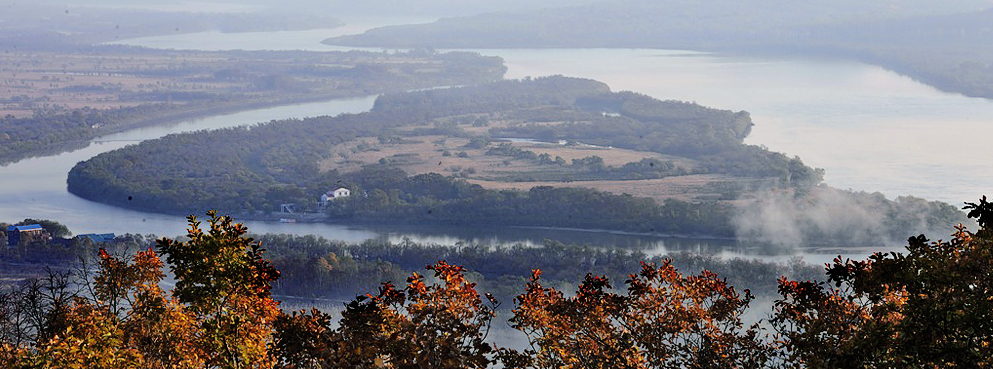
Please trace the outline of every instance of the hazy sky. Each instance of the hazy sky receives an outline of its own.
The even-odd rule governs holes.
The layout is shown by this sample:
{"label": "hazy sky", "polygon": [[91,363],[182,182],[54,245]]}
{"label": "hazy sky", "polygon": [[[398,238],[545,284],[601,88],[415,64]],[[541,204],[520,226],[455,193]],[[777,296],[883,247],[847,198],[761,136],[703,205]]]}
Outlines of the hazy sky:
{"label": "hazy sky", "polygon": [[584,4],[598,2],[594,0],[503,0],[499,1],[485,0],[365,0],[361,1],[345,0],[288,0],[276,2],[269,0],[192,1],[106,0],[89,1],[84,3],[70,0],[43,0],[38,3],[55,5],[76,6],[86,5],[94,6],[132,7],[171,11],[241,12],[262,10],[288,12],[297,12],[311,14],[316,11],[326,12],[330,14],[365,15],[377,14],[394,16],[405,15],[423,16],[427,15],[443,17],[471,15],[488,12],[548,8]]}

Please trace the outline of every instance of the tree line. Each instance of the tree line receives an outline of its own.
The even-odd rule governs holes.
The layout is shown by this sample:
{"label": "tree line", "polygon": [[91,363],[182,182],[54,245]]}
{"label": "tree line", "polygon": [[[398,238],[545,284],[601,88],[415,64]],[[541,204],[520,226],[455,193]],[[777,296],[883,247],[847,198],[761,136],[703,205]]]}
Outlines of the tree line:
{"label": "tree line", "polygon": [[[502,303],[470,280],[466,268],[443,260],[428,265],[426,275],[412,273],[403,284],[384,283],[375,291],[348,301],[338,318],[316,309],[289,313],[281,311],[271,289],[280,276],[260,243],[246,236],[246,227],[211,212],[207,229],[192,215],[186,242],[160,238],[154,247],[124,258],[100,250],[96,267],[76,289],[67,274],[56,273],[0,294],[0,365],[12,368],[327,368],[331,367],[544,368],[663,368],[708,367],[751,368],[986,367],[993,356],[993,286],[987,269],[993,259],[993,205],[984,199],[965,207],[980,226],[976,233],[959,226],[952,240],[932,242],[922,235],[910,238],[905,252],[878,253],[865,260],[836,260],[825,268],[826,282],[779,278],[777,300],[769,312],[768,324],[745,324],[742,320],[755,296],[709,270],[684,275],[669,259],[642,263],[620,284],[592,271],[584,276],[573,294],[547,283],[535,268],[511,307],[509,326],[525,334],[528,345],[519,349],[498,346],[487,337]],[[174,288],[163,290],[164,267],[174,276]]]}
{"label": "tree line", "polygon": [[[203,91],[189,91],[164,84],[149,90],[143,88],[123,90],[118,86],[79,85],[67,88],[108,90],[120,101],[140,105],[108,109],[79,108],[69,109],[59,107],[48,109],[36,108],[30,117],[0,116],[0,164],[17,161],[28,157],[60,152],[84,146],[93,138],[137,125],[233,110],[305,100],[351,97],[421,88],[478,83],[500,79],[505,71],[502,59],[468,52],[428,53],[415,51],[387,54],[358,51],[327,53],[296,51],[235,51],[207,53],[219,57],[216,61],[189,64],[177,62],[160,67],[135,70],[123,66],[118,69],[103,71],[147,77],[168,78],[165,82],[178,78],[234,86],[223,90],[219,88]],[[167,52],[141,49],[141,54],[122,46],[92,49],[93,56],[128,57],[132,54],[142,57],[163,55]],[[420,71],[426,65],[438,71],[427,73]]]}
{"label": "tree line", "polygon": [[409,176],[395,167],[371,168],[342,176],[344,182],[361,195],[336,200],[325,210],[331,219],[350,221],[425,224],[510,226],[517,225],[619,230],[656,233],[734,237],[730,205],[716,202],[694,203],[672,199],[659,203],[651,199],[582,188],[538,186],[526,191],[514,190],[490,190],[463,180],[434,173]]}

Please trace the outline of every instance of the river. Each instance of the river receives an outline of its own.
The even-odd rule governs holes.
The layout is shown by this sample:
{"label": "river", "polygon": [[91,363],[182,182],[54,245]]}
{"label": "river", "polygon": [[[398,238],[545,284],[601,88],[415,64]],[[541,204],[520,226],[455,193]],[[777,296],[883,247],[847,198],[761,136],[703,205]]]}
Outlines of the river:
{"label": "river", "polygon": [[[827,169],[826,183],[836,187],[883,193],[890,197],[907,194],[956,204],[977,199],[993,181],[993,172],[980,160],[993,154],[993,147],[980,141],[993,133],[993,102],[945,93],[879,67],[855,62],[823,59],[736,57],[684,51],[636,49],[496,49],[478,51],[505,58],[510,78],[559,74],[596,79],[607,83],[615,90],[631,90],[658,98],[691,101],[717,108],[750,111],[756,124],[747,142],[801,157],[807,164]],[[371,107],[372,97],[253,110],[186,122],[178,125],[139,129],[97,139],[88,148],[56,156],[26,160],[0,169],[0,197],[0,220],[13,221],[29,217],[53,219],[64,223],[77,233],[95,232],[181,234],[186,227],[183,218],[124,210],[79,199],[65,191],[65,175],[76,162],[130,143],[182,131],[233,126],[278,119],[362,111]],[[353,242],[379,237],[451,244],[466,242],[538,244],[545,237],[566,241],[629,246],[655,253],[676,250],[737,254],[758,252],[737,249],[733,242],[714,240],[692,240],[599,232],[520,229],[465,229],[344,226],[329,224],[282,224],[248,222],[251,231],[318,235]],[[214,50],[223,49],[275,49],[342,50],[318,43],[324,38],[370,27],[362,24],[341,29],[230,34],[207,32],[125,40],[118,43],[161,48]]]}
{"label": "river", "polygon": [[[127,210],[85,200],[68,193],[66,186],[67,173],[76,163],[90,158],[100,153],[116,149],[145,140],[181,132],[237,126],[279,119],[346,113],[359,113],[371,108],[376,96],[369,96],[364,98],[342,99],[325,102],[299,104],[252,110],[187,121],[181,123],[140,128],[96,138],[86,148],[58,155],[28,159],[0,168],[0,195],[4,200],[0,202],[0,219],[7,221],[18,221],[25,218],[48,219],[59,221],[76,233],[125,233],[154,234],[172,236],[185,234],[185,218]],[[325,225],[319,229],[309,229],[308,233],[317,234],[353,242],[375,237],[376,233],[365,230],[357,230],[337,225]],[[256,222],[250,224],[250,229],[254,232],[264,233],[268,232],[283,233],[307,227],[301,224],[289,229],[287,224]]]}

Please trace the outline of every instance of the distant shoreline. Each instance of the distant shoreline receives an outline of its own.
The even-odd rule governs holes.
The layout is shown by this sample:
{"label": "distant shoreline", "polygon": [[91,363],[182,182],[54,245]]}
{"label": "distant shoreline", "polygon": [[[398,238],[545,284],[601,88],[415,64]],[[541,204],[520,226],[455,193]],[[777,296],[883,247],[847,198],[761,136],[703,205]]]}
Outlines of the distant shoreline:
{"label": "distant shoreline", "polygon": [[357,93],[355,94],[344,94],[336,96],[326,95],[312,95],[268,100],[200,107],[183,111],[179,111],[145,119],[123,126],[112,128],[93,139],[130,130],[155,126],[178,123],[185,121],[206,118],[214,116],[233,114],[246,111],[269,108],[343,99],[358,98],[374,95]]}
{"label": "distant shoreline", "polygon": [[221,104],[210,106],[204,106],[188,109],[182,109],[115,126],[102,131],[96,135],[78,140],[61,142],[27,151],[6,158],[0,157],[0,166],[10,165],[32,158],[54,156],[88,147],[92,141],[106,136],[137,129],[180,123],[187,121],[207,118],[215,116],[232,114],[253,110],[318,102],[367,97],[375,94],[356,93],[352,94],[345,93],[340,95],[331,95],[327,94],[300,96],[267,100],[236,103]]}

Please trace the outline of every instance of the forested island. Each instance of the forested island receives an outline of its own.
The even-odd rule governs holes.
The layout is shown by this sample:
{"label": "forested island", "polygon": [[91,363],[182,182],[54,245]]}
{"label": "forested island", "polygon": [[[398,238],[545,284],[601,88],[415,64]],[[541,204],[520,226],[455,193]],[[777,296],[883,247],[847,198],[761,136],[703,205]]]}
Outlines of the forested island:
{"label": "forested island", "polygon": [[[770,241],[764,229],[749,226],[739,218],[763,210],[773,202],[765,193],[781,194],[798,214],[798,242],[833,245],[886,243],[908,232],[945,228],[965,219],[963,214],[950,205],[907,197],[893,201],[879,196],[834,190],[820,184],[822,172],[785,155],[741,143],[753,125],[747,113],[718,110],[680,101],[662,101],[630,92],[610,92],[609,87],[595,80],[558,77],[503,81],[477,86],[388,94],[378,98],[371,112],[265,123],[247,127],[173,135],[102,154],[75,166],[68,175],[68,191],[84,198],[133,209],[176,214],[216,209],[249,217],[288,217],[297,212],[319,213],[325,221],[342,222],[509,226],[517,225],[615,230]],[[886,224],[859,224],[861,217],[833,228],[818,222],[819,206],[839,206],[834,211],[874,209],[861,214],[886,214]],[[348,188],[353,195],[320,205],[317,198],[335,188]]]}

